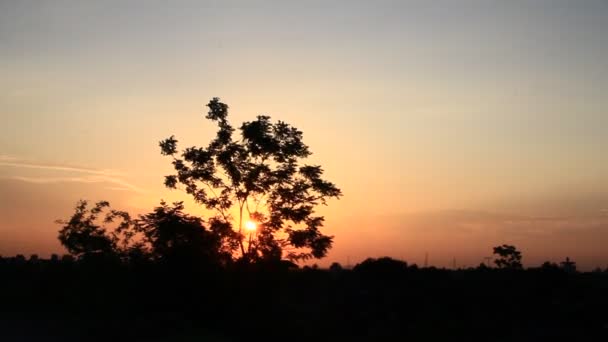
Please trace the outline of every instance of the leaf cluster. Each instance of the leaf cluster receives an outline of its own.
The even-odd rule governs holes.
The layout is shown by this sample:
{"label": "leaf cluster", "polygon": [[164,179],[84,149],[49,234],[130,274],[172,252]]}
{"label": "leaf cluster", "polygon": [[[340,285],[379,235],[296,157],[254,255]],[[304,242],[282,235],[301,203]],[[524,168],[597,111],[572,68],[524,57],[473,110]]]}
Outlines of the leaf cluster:
{"label": "leaf cluster", "polygon": [[522,257],[521,252],[517,250],[515,246],[503,244],[504,245],[498,246],[493,248],[493,253],[499,256],[494,261],[498,268],[511,269],[522,269]]}
{"label": "leaf cluster", "polygon": [[[303,135],[301,131],[282,121],[272,122],[269,116],[260,115],[253,121],[243,123],[237,131],[228,121],[228,106],[214,97],[207,106],[210,110],[205,117],[217,125],[217,134],[206,147],[189,146],[178,153],[178,140],[172,136],[160,142],[161,154],[171,157],[175,173],[165,177],[165,185],[172,189],[180,186],[198,202],[216,214],[214,219],[234,228],[239,234],[239,245],[243,258],[280,258],[284,256],[293,260],[324,257],[331,245],[333,238],[319,232],[325,218],[315,215],[315,206],[326,204],[328,198],[339,198],[342,194],[335,184],[324,180],[322,166],[302,164],[303,160],[312,154],[303,142]],[[257,222],[259,228],[254,239],[245,247],[246,236],[242,226],[245,215]]]}

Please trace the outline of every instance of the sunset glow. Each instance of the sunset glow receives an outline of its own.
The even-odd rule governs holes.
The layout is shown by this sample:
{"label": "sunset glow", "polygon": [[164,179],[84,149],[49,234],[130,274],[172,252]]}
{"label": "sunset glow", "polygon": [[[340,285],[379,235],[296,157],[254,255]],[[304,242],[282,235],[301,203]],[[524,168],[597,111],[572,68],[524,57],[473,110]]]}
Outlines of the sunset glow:
{"label": "sunset glow", "polygon": [[[230,118],[236,127],[263,114],[287,122],[303,132],[303,139],[312,153],[305,163],[322,166],[325,177],[338,185],[344,196],[316,209],[315,215],[326,217],[321,231],[334,237],[334,245],[325,259],[310,261],[326,267],[335,262],[355,264],[367,257],[388,256],[438,266],[478,266],[497,244],[515,244],[522,252],[525,266],[573,258],[583,270],[608,266],[608,87],[608,7],[604,0],[575,6],[574,1],[470,2],[339,1],[129,2],[111,7],[103,1],[41,2],[4,1],[0,9],[0,255],[66,253],[57,240],[56,219],[70,217],[78,199],[110,201],[112,207],[136,215],[148,212],[161,201],[184,201],[186,211],[208,220],[218,214],[195,202],[183,187],[171,191],[164,186],[164,176],[173,172],[172,161],[159,153],[158,141],[172,135],[180,137],[179,148],[204,145],[215,138],[215,125],[205,119],[207,102],[216,95],[229,105]],[[256,223],[248,220],[242,227],[255,237]]]}
{"label": "sunset glow", "polygon": [[247,230],[251,232],[255,231],[257,228],[257,226],[255,222],[251,221],[247,221],[245,224],[246,231]]}

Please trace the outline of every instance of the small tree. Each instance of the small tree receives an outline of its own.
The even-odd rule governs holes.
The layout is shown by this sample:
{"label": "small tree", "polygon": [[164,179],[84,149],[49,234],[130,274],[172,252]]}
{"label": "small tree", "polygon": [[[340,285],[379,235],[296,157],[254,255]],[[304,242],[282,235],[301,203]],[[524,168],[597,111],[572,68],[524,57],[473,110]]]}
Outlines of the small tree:
{"label": "small tree", "polygon": [[555,271],[560,269],[558,264],[549,261],[545,261],[540,267],[541,270],[548,271]]}
{"label": "small tree", "polygon": [[[130,247],[131,239],[134,234],[132,227],[132,222],[128,213],[120,211],[111,210],[109,202],[105,201],[101,201],[95,204],[93,208],[89,209],[87,200],[81,200],[76,205],[75,212],[69,220],[57,220],[56,222],[63,225],[58,237],[62,245],[67,249],[69,253],[79,258],[92,256],[119,257]],[[118,219],[119,221],[118,225],[112,229],[106,226]]]}
{"label": "small tree", "polygon": [[343,270],[343,268],[341,264],[337,262],[333,262],[330,266],[329,269],[330,271],[335,272],[339,272]]}
{"label": "small tree", "polygon": [[494,261],[498,268],[509,269],[521,269],[522,265],[521,261],[522,259],[521,252],[518,251],[515,246],[503,244],[502,246],[498,246],[493,248],[493,253],[498,256]]}
{"label": "small tree", "polygon": [[53,253],[50,258],[50,262],[54,263],[58,263],[59,261],[59,255],[55,253]]}
{"label": "small tree", "polygon": [[[322,234],[320,229],[323,225],[324,218],[315,214],[315,206],[326,203],[327,198],[341,197],[341,191],[332,183],[322,179],[323,171],[320,166],[300,164],[311,153],[302,140],[302,132],[282,121],[272,123],[269,116],[257,116],[256,120],[244,123],[239,127],[240,139],[233,136],[235,130],[228,120],[228,106],[215,97],[208,103],[209,111],[205,117],[218,125],[216,137],[205,147],[188,147],[178,154],[177,141],[173,136],[160,142],[161,154],[172,157],[176,174],[165,177],[165,185],[169,188],[176,188],[179,183],[196,201],[216,213],[212,219],[237,231],[236,241],[243,260],[278,260],[284,257],[295,260],[324,257],[331,246],[333,237]],[[252,220],[247,227],[245,220]],[[245,228],[251,230],[246,235]]]}

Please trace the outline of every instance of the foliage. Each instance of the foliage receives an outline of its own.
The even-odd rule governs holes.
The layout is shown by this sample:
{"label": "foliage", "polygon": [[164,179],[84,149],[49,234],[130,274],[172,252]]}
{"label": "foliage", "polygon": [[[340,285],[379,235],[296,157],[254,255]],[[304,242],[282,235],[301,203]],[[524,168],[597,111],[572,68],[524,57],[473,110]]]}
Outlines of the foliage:
{"label": "foliage", "polygon": [[150,247],[150,252],[153,259],[174,262],[201,262],[215,264],[224,264],[229,261],[233,250],[237,247],[235,243],[235,233],[232,229],[214,219],[209,223],[210,229],[205,228],[203,219],[188,215],[183,212],[183,202],[177,202],[170,206],[162,200],[161,205],[155,208],[151,213],[141,216],[136,222],[136,229],[143,234],[144,240]]}
{"label": "foliage", "polygon": [[[131,239],[134,234],[132,227],[132,222],[128,213],[110,209],[110,204],[106,201],[97,202],[91,209],[88,209],[88,201],[82,200],[76,204],[75,212],[69,220],[56,220],[57,223],[64,225],[59,232],[59,239],[62,245],[73,255],[79,257],[103,256],[108,257],[118,257],[127,252],[131,245]],[[109,229],[106,225],[119,219],[117,227],[113,229]]]}
{"label": "foliage", "polygon": [[[87,209],[88,201],[78,201],[75,212],[69,220],[57,220],[64,225],[59,234],[59,239],[63,246],[73,255],[79,258],[98,256],[111,257],[131,261],[153,260],[187,264],[226,264],[231,258],[232,253],[238,246],[235,232],[225,224],[212,218],[208,224],[210,229],[206,228],[202,219],[183,213],[183,202],[178,202],[169,205],[163,201],[151,212],[133,220],[127,212],[110,209],[110,204],[106,201],[99,202],[91,209]],[[108,227],[112,223],[118,223],[114,228]]]}
{"label": "foliage", "polygon": [[408,269],[408,263],[404,261],[398,260],[388,257],[382,257],[377,259],[373,258],[368,258],[354,267],[353,270],[360,273],[381,276],[393,275],[400,274]]}
{"label": "foliage", "polygon": [[517,250],[515,246],[503,244],[504,245],[498,246],[493,248],[493,253],[499,256],[494,261],[498,268],[511,269],[522,269],[522,262],[521,264],[522,257],[521,252]]}
{"label": "foliage", "polygon": [[334,262],[330,265],[329,270],[335,272],[339,272],[343,270],[343,268],[341,264],[337,262]]}
{"label": "foliage", "polygon": [[[327,199],[341,197],[341,191],[332,183],[322,179],[323,169],[319,166],[300,163],[312,153],[303,142],[302,132],[282,121],[272,122],[268,116],[258,115],[255,121],[243,123],[239,129],[240,140],[234,137],[235,128],[227,121],[228,107],[216,97],[208,103],[209,111],[205,117],[218,125],[216,137],[205,147],[188,147],[178,154],[177,141],[173,136],[160,142],[161,154],[172,157],[176,174],[166,176],[165,185],[169,188],[175,188],[180,184],[199,203],[216,213],[213,221],[235,230],[241,257],[245,260],[279,260],[283,257],[293,260],[320,258],[326,255],[332,244],[333,237],[322,234],[320,229],[323,225],[324,218],[315,214],[315,206],[326,204]],[[258,225],[255,233],[245,234],[243,225],[246,215]]]}
{"label": "foliage", "polygon": [[560,270],[560,269],[559,265],[553,262],[547,261],[545,261],[540,267],[541,270],[549,271],[553,271]]}

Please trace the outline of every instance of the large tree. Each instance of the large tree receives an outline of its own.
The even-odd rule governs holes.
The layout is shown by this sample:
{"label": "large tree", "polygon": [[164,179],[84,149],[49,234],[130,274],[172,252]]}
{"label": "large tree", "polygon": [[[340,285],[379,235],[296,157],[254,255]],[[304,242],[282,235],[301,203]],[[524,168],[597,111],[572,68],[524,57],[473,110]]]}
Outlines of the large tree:
{"label": "large tree", "polygon": [[324,257],[331,247],[333,237],[321,233],[324,217],[315,214],[315,207],[326,204],[327,199],[340,197],[342,193],[334,184],[323,179],[323,169],[318,165],[308,165],[302,163],[311,153],[303,141],[303,132],[282,121],[272,122],[270,117],[261,115],[251,122],[245,122],[238,128],[239,136],[235,137],[235,130],[228,120],[228,106],[214,97],[208,104],[209,110],[205,117],[218,125],[217,134],[206,147],[188,147],[178,153],[177,141],[174,136],[160,142],[161,154],[172,157],[176,174],[166,176],[165,185],[169,188],[176,188],[179,184],[199,203],[215,213],[212,220],[228,225],[239,234],[235,237],[243,260],[277,260],[284,258],[295,260]]}

